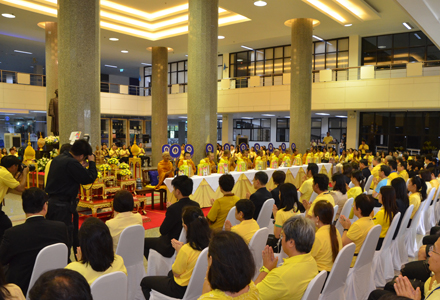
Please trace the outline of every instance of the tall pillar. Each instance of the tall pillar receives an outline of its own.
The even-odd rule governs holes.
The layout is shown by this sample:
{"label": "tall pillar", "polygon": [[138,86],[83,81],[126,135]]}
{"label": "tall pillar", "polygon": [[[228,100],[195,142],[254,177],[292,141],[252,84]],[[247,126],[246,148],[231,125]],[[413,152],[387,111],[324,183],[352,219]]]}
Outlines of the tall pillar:
{"label": "tall pillar", "polygon": [[290,134],[289,141],[295,143],[299,151],[303,153],[310,146],[311,132],[311,102],[312,80],[312,53],[311,49],[313,30],[313,19],[302,18],[292,20],[291,29],[291,76],[290,99]]}
{"label": "tall pillar", "polygon": [[90,141],[93,149],[100,144],[100,50],[100,40],[99,13],[100,7],[99,0],[58,0],[58,15],[59,69],[58,77],[59,85],[59,105],[60,137],[61,143],[67,143],[72,131],[79,131],[90,136]]}
{"label": "tall pillar", "polygon": [[197,163],[204,157],[205,151],[205,146],[208,142],[216,146],[217,134],[217,67],[218,19],[218,0],[189,0],[189,23],[188,46],[188,143],[192,144],[195,150],[193,161]]}
{"label": "tall pillar", "polygon": [[234,115],[230,114],[223,113],[222,116],[222,145],[229,143],[229,144],[233,142],[233,116]]}
{"label": "tall pillar", "polygon": [[[57,22],[45,22],[45,59],[46,63],[45,67],[46,75],[46,108],[48,114],[49,111],[50,99],[55,98],[55,90],[58,89],[58,37]],[[47,135],[51,135],[51,130],[52,118],[47,114],[46,123],[47,125]]]}
{"label": "tall pillar", "polygon": [[154,167],[162,158],[162,146],[168,142],[167,134],[167,118],[168,114],[167,103],[167,92],[168,82],[167,78],[168,72],[168,51],[167,47],[152,47],[152,87],[151,91],[152,97],[152,120],[151,124],[152,150],[152,163]]}
{"label": "tall pillar", "polygon": [[360,116],[360,113],[356,111],[347,111],[347,123],[346,144],[346,148],[349,149],[349,148],[358,149],[359,141]]}
{"label": "tall pillar", "polygon": [[[350,35],[349,38],[349,50],[350,48],[349,55],[349,67],[357,67],[361,66],[361,37],[358,35]],[[360,77],[360,69],[349,69],[348,78],[350,80],[358,80]]]}

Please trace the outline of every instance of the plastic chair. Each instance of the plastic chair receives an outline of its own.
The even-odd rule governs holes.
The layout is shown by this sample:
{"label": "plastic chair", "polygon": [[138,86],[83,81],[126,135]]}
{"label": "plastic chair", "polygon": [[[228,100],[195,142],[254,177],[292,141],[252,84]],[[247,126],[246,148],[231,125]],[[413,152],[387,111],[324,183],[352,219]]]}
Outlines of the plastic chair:
{"label": "plastic chair", "polygon": [[[433,210],[435,202],[432,200],[434,200],[436,195],[437,195],[437,191],[436,191],[435,187],[432,187],[427,198],[427,200],[431,200],[429,202],[429,207],[427,207],[427,208],[424,215],[424,222],[425,234],[427,234],[429,233],[431,228],[432,228],[431,221],[431,214]],[[431,198],[428,198],[432,195],[430,194],[433,194]]]}
{"label": "plastic chair", "polygon": [[433,202],[429,209],[429,224],[430,229],[435,226],[437,225],[436,218],[436,213],[438,204],[438,198],[440,190],[440,187],[436,192],[433,199]]}
{"label": "plastic chair", "polygon": [[101,276],[93,282],[91,286],[90,285],[92,295],[94,300],[127,300],[127,277],[122,271],[112,272],[112,273]]}
{"label": "plastic chair", "polygon": [[369,293],[375,289],[374,281],[372,277],[372,262],[381,230],[381,225],[375,225],[368,233],[359,253],[354,267],[349,270],[344,291],[346,299],[353,300],[362,300],[367,299]]}
{"label": "plastic chair", "polygon": [[[235,217],[236,208],[234,205],[229,211],[225,221],[228,220],[230,221],[232,226],[234,226],[238,224],[239,223],[238,221]],[[223,230],[225,230],[225,224],[223,226]]]}
{"label": "plastic chair", "polygon": [[[166,276],[171,269],[172,265],[176,258],[176,253],[170,258],[163,257],[160,253],[150,248],[148,259],[147,276]],[[180,242],[186,243],[186,231],[183,227],[179,238]]]}
{"label": "plastic chair", "polygon": [[337,206],[336,204],[334,207],[334,212],[332,220],[332,223],[335,222],[337,213],[339,208],[338,204]]}
{"label": "plastic chair", "polygon": [[350,180],[349,187],[349,188],[353,188],[354,186],[354,185]]}
{"label": "plastic chair", "polygon": [[425,206],[424,206],[420,220],[417,229],[417,234],[423,235],[424,236],[429,231],[428,227],[429,219],[429,213],[428,211],[435,193],[435,188],[432,188],[429,194],[424,202],[426,202]]}
{"label": "plastic chair", "polygon": [[407,209],[402,219],[399,229],[398,233],[392,243],[391,248],[391,255],[393,259],[393,263],[394,269],[400,271],[402,265],[408,263],[408,254],[407,249],[405,246],[405,237],[406,231],[414,206],[415,205],[410,205]]}
{"label": "plastic chair", "polygon": [[298,200],[301,204],[301,199],[300,201],[301,197],[301,193],[298,189],[297,194]]}
{"label": "plastic chair", "polygon": [[[352,205],[353,207],[354,198],[349,198],[345,203],[341,211],[340,216],[342,215],[348,218],[351,211]],[[342,225],[338,222],[336,222],[336,225],[335,225],[341,236],[343,235],[343,229]]]}
{"label": "plastic chair", "polygon": [[257,220],[256,220],[260,228],[267,227],[268,227],[269,223],[272,213],[273,206],[275,202],[273,198],[268,198],[264,203],[261,209],[258,217]]}
{"label": "plastic chair", "polygon": [[249,248],[253,256],[256,268],[256,271],[253,279],[254,281],[257,277],[259,272],[257,271],[261,268],[262,264],[262,252],[265,248],[269,233],[269,231],[267,227],[266,227],[259,229],[253,236],[250,242],[249,243]]}
{"label": "plastic chair", "polygon": [[364,189],[367,194],[370,192],[370,188],[373,181],[374,177],[373,175],[370,175],[367,180],[365,186],[365,188]]}
{"label": "plastic chair", "polygon": [[29,292],[37,280],[41,275],[47,271],[60,268],[63,268],[67,266],[68,258],[68,250],[67,246],[63,243],[58,243],[51,245],[47,246],[40,250],[36,258],[34,266],[26,295],[26,299],[29,299]]}
{"label": "plastic chair", "polygon": [[381,249],[375,252],[373,260],[373,270],[375,285],[377,287],[381,287],[385,286],[386,282],[390,280],[394,277],[394,273],[393,258],[391,255],[391,246],[396,229],[401,216],[399,211],[394,217],[383,241]]}
{"label": "plastic chair", "polygon": [[423,211],[427,202],[428,201],[423,201],[420,205],[413,218],[412,219],[411,224],[406,233],[405,239],[405,243],[409,257],[415,257],[415,252],[419,251],[418,250],[416,238],[417,233],[417,229],[419,225]]}
{"label": "plastic chair", "polygon": [[341,249],[337,256],[323,290],[318,300],[344,300],[345,298],[344,290],[346,278],[350,268],[351,263],[355,250],[356,246],[354,243],[350,243]]}
{"label": "plastic chair", "polygon": [[143,262],[143,250],[145,231],[142,225],[134,225],[126,228],[121,233],[116,252],[116,254],[121,256],[124,260],[124,264],[127,270],[128,291],[127,300],[141,299],[143,295],[140,285],[141,280],[146,276],[145,268]]}
{"label": "plastic chair", "polygon": [[309,283],[306,290],[303,295],[301,299],[302,300],[314,300],[318,299],[320,292],[321,291],[327,276],[327,271],[323,270],[325,271],[322,271],[311,281]]}
{"label": "plastic chair", "polygon": [[[198,258],[196,263],[190,280],[186,291],[184,296],[181,300],[194,300],[199,298],[202,294],[204,278],[206,274],[208,266],[208,258],[207,256],[208,252],[208,248],[205,248],[201,253]],[[150,294],[150,300],[158,299],[157,300],[161,299],[166,300],[173,299],[177,299],[162,294],[154,290],[152,290]]]}
{"label": "plastic chair", "polygon": [[312,194],[309,201],[311,204],[318,195],[316,192],[312,192]]}

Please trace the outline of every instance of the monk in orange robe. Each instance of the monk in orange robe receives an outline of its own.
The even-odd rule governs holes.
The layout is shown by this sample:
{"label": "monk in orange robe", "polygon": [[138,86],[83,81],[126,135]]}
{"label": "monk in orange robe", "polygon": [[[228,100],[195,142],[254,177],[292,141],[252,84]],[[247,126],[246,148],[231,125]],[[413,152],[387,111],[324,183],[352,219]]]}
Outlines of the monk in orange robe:
{"label": "monk in orange robe", "polygon": [[217,166],[214,160],[215,158],[214,153],[212,152],[208,152],[208,154],[206,158],[202,159],[200,163],[206,163],[210,165],[211,173],[217,173]]}
{"label": "monk in orange robe", "polygon": [[178,166],[179,169],[181,165],[182,165],[184,160],[186,160],[188,165],[192,166],[193,174],[196,175],[197,170],[195,165],[191,158],[191,154],[189,152],[185,152],[184,155],[184,159],[179,161]]}
{"label": "monk in orange robe", "polygon": [[154,188],[159,189],[163,184],[165,179],[167,178],[174,177],[174,168],[173,164],[170,160],[170,156],[169,152],[164,152],[162,156],[163,160],[158,163],[158,167],[159,181],[158,185]]}

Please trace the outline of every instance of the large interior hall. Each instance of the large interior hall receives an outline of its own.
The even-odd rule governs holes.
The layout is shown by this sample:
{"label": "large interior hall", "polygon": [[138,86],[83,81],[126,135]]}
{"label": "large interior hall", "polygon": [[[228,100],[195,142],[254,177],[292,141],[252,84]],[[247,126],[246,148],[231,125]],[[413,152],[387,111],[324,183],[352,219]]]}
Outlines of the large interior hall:
{"label": "large interior hall", "polygon": [[296,300],[346,300],[440,299],[440,0],[0,0],[0,299],[119,300],[179,299]]}

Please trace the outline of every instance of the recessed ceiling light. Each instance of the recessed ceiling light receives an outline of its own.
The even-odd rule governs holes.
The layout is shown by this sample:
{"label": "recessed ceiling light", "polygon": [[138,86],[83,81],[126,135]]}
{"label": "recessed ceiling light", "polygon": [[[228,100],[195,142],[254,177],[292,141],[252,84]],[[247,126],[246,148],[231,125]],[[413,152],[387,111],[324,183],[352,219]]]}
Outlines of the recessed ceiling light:
{"label": "recessed ceiling light", "polygon": [[147,63],[141,63],[142,65],[151,66],[151,64]]}
{"label": "recessed ceiling light", "polygon": [[111,65],[105,65],[105,67],[113,68],[117,68],[117,66]]}
{"label": "recessed ceiling light", "polygon": [[285,118],[290,118],[290,116],[285,116]]}
{"label": "recessed ceiling light", "polygon": [[119,41],[119,39],[117,38],[109,38],[110,41]]}
{"label": "recessed ceiling light", "polygon": [[347,118],[347,116],[336,115],[336,117],[341,118]]}
{"label": "recessed ceiling light", "polygon": [[218,36],[218,39],[225,39],[225,37],[223,36]]}
{"label": "recessed ceiling light", "polygon": [[260,0],[258,0],[254,2],[254,5],[260,7],[266,6],[267,4],[267,2]]}
{"label": "recessed ceiling light", "polygon": [[128,50],[121,50],[121,53],[128,53]]}
{"label": "recessed ceiling light", "polygon": [[378,46],[379,49],[385,49],[387,47],[385,46]]}
{"label": "recessed ceiling light", "polygon": [[407,22],[404,22],[403,24],[406,28],[410,30],[414,28]]}
{"label": "recessed ceiling light", "polygon": [[253,50],[255,49],[242,45],[241,47],[245,49],[252,50]]}
{"label": "recessed ceiling light", "polygon": [[237,62],[242,62],[244,60],[242,59],[237,59]]}
{"label": "recessed ceiling light", "polygon": [[2,16],[6,18],[11,18],[9,19],[15,18],[15,15],[13,14],[7,13],[3,13]]}
{"label": "recessed ceiling light", "polygon": [[15,50],[13,51],[17,53],[28,54],[32,54],[32,52],[23,51],[19,50]]}
{"label": "recessed ceiling light", "polygon": [[331,114],[325,113],[314,113],[317,115],[327,116]]}
{"label": "recessed ceiling light", "polygon": [[351,24],[346,24],[343,26],[347,27],[350,27],[354,24],[349,23]]}
{"label": "recessed ceiling light", "polygon": [[262,114],[262,116],[267,116],[272,117],[276,115],[271,114]]}

